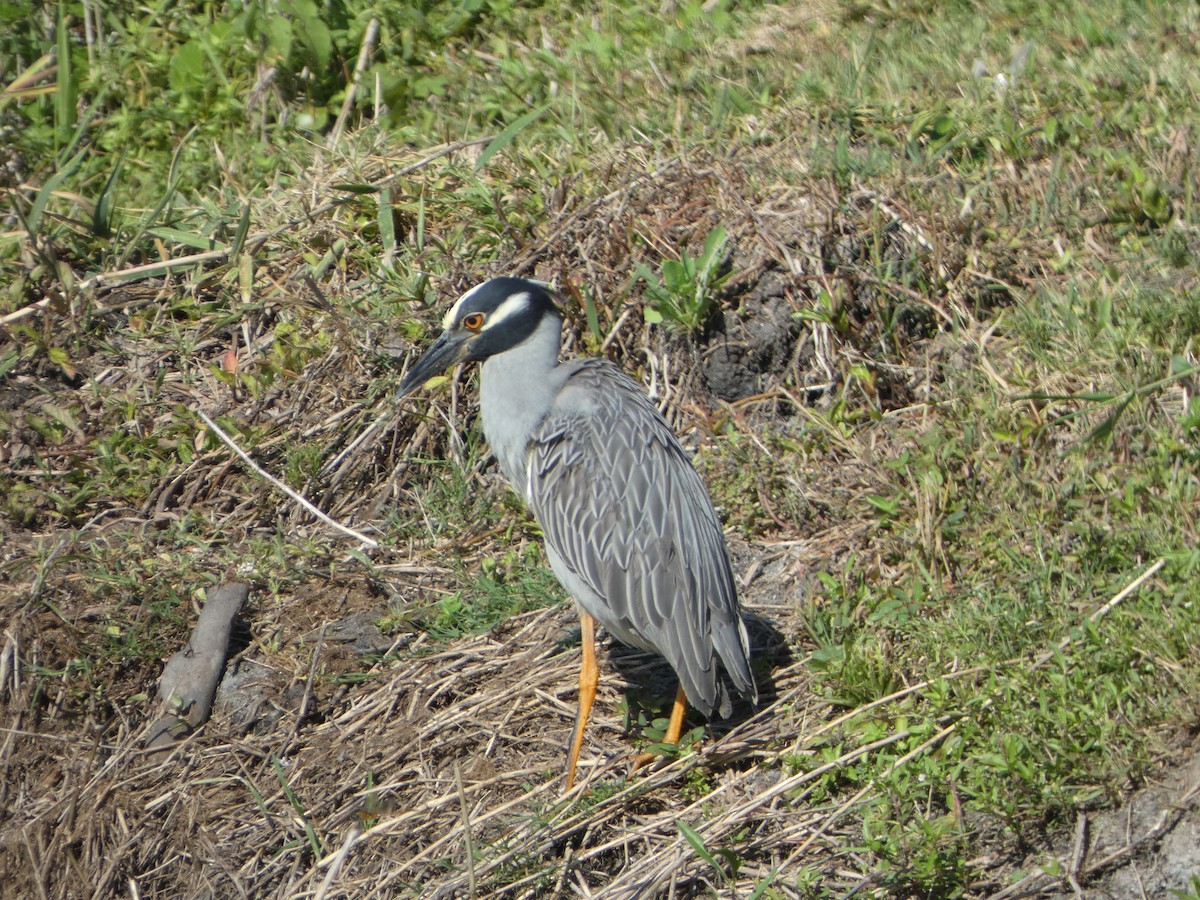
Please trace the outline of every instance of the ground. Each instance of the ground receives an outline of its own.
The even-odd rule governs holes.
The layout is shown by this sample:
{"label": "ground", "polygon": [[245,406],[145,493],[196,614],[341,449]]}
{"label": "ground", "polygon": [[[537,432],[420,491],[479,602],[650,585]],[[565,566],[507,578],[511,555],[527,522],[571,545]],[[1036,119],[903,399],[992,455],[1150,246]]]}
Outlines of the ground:
{"label": "ground", "polygon": [[[261,44],[218,85],[186,69],[212,53],[219,13],[167,22],[177,62],[151,80],[159,23],[125,35],[133,98],[171,100],[158,117],[103,106],[76,170],[56,119],[44,129],[57,169],[22,143],[0,172],[0,267],[0,895],[18,897],[1151,897],[1200,897],[1200,618],[1195,615],[1200,452],[1195,104],[1196,11],[1112,2],[1100,14],[1010,3],[990,17],[938,4],[784,5],[672,4],[657,14],[606,6],[582,39],[574,21],[494,3],[435,34],[383,25],[443,55],[410,61],[413,122],[298,132],[287,89],[316,82],[311,64],[260,68]],[[539,530],[500,476],[477,427],[476,373],[468,369],[400,402],[395,388],[460,291],[501,273],[552,282],[565,312],[564,354],[608,357],[648,390],[691,453],[722,518],[751,636],[760,703],[719,722],[691,716],[680,748],[658,746],[676,684],[663,662],[602,640],[602,687],[573,792],[562,790],[580,657],[578,615],[546,568]],[[210,588],[248,583],[210,719],[163,753],[143,741],[166,703],[156,690],[166,659],[187,647]],[[43,99],[70,79],[39,54],[0,97],[0,140],[72,109]],[[262,121],[191,142],[193,122],[151,154],[155,128],[183,109],[203,129],[248,106]],[[137,177],[152,185],[103,222],[104,197]],[[630,760],[649,747],[662,759],[634,773]],[[277,21],[291,46],[299,2]],[[317,519],[296,495],[365,539]],[[265,157],[247,133],[279,141]]]}
{"label": "ground", "polygon": [[[1200,786],[1200,749],[1192,739],[1147,777],[1145,785],[1128,792],[1116,809],[1095,813],[1081,811],[1070,843],[1056,842],[1051,851],[1061,860],[1067,860],[1067,868],[1086,896],[1107,900],[1128,897],[1180,897],[1196,891],[1195,877],[1200,873],[1200,825],[1195,802]],[[1055,879],[1033,874],[1023,889],[1030,890]],[[1079,895],[1059,889],[1058,896]]]}
{"label": "ground", "polygon": [[[750,508],[724,508],[727,518],[754,517],[757,535],[730,534],[731,552],[751,621],[761,706],[709,727],[693,719],[695,744],[681,758],[629,777],[629,761],[674,688],[661,663],[609,646],[601,695],[582,761],[582,791],[562,799],[561,772],[573,721],[578,639],[576,614],[541,566],[537,535],[480,447],[458,447],[469,470],[448,501],[425,487],[419,527],[363,563],[235,467],[223,447],[192,432],[172,438],[196,444],[192,462],[168,468],[150,494],[54,529],[52,515],[8,527],[6,555],[42,560],[6,589],[6,692],[4,882],[15,895],[124,892],[263,896],[403,890],[442,896],[480,892],[512,896],[604,890],[604,896],[698,895],[764,885],[782,895],[870,888],[881,876],[838,850],[859,843],[855,796],[816,785],[825,767],[781,763],[808,747],[824,747],[857,712],[817,684],[807,658],[820,645],[807,624],[823,590],[812,573],[870,563],[872,524],[846,513],[850,498],[878,489],[872,468],[820,465],[785,474],[770,467],[771,450],[738,475],[705,446],[725,416],[767,436],[783,395],[771,392],[789,372],[815,382],[822,364],[814,333],[791,316],[799,297],[765,245],[743,230],[737,243],[738,299],[699,344],[651,333],[649,375],[709,479],[742,478]],[[1089,827],[1077,853],[1072,833],[1016,834],[985,819],[974,828],[972,896],[1051,894],[1070,880],[1117,897],[1135,872],[1150,897],[1183,887],[1196,858],[1195,753],[1186,741],[1128,792],[1115,812],[1079,811]],[[279,521],[307,536],[315,550],[290,572],[261,561],[210,723],[169,758],[147,757],[138,740],[154,701],[158,661],[183,644],[199,597],[197,580],[165,586],[191,601],[167,615],[149,608],[151,564],[161,533],[198,532],[197,562],[228,541],[231,561]],[[342,518],[371,529],[389,502],[409,503],[404,470],[424,446],[453,448],[460,420],[440,421],[436,397],[402,410],[345,408],[362,424],[384,417],[409,448],[394,455],[383,429],[364,442],[333,507]],[[247,422],[289,419],[289,433],[325,433],[337,407],[326,399],[303,406],[295,394],[335,399],[368,363],[360,354],[334,366],[337,346],[308,366],[314,374],[250,401],[208,376],[190,386],[191,401],[226,416],[241,406]],[[98,378],[133,378],[141,362],[132,343],[115,350],[108,344],[72,360],[73,374],[45,370],[12,380],[5,399],[17,421],[88,401]],[[899,411],[930,390],[939,368],[961,364],[938,344],[916,340],[904,371],[876,383]],[[483,632],[462,634],[457,610],[445,601],[482,572],[492,595],[518,594],[517,604]],[[676,206],[708,176],[699,165],[630,193],[644,218]],[[104,677],[67,678],[82,655],[80,641],[101,641]],[[694,832],[711,853],[729,844],[730,859],[698,855],[676,823],[703,810]],[[153,619],[160,648],[134,654],[122,641]],[[108,574],[113,589],[78,589],[103,557],[126,567]],[[114,338],[132,315],[116,291],[103,306]],[[895,682],[873,704],[897,702],[914,687]],[[145,433],[160,427],[142,410],[124,427]],[[850,746],[825,757],[844,767],[863,752]],[[599,228],[576,224],[575,245],[597,240]],[[889,456],[883,425],[863,443]],[[187,523],[196,514],[220,523],[215,536]],[[228,344],[210,341],[192,352],[217,359]],[[808,201],[790,217],[796,243],[802,214],[816,217]],[[822,460],[864,452],[838,444]],[[97,590],[116,602],[120,617],[95,598]],[[1138,811],[1126,830],[1117,827],[1126,808]],[[57,682],[57,696],[32,696]],[[800,476],[801,493],[782,483]]]}

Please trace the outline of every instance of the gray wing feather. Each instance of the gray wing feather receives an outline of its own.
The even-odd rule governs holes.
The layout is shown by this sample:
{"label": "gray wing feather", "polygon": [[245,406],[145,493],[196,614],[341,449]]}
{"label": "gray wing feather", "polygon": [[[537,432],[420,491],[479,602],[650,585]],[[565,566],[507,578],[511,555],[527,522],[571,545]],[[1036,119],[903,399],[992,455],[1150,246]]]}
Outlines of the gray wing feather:
{"label": "gray wing feather", "polygon": [[552,408],[530,439],[527,499],[544,532],[555,572],[579,602],[620,641],[662,654],[674,668],[691,703],[708,716],[718,707],[727,715],[729,703],[724,684],[718,677],[718,659],[737,692],[755,701],[757,696],[748,660],[748,643],[721,527],[703,483],[666,422],[635,383],[605,360],[585,360],[575,363]]}

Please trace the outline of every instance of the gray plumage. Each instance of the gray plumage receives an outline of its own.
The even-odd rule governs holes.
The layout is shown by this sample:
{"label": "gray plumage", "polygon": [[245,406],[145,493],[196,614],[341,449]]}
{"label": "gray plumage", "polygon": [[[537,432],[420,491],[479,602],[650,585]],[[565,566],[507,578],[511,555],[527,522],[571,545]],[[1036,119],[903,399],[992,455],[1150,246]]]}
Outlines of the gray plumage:
{"label": "gray plumage", "polygon": [[[551,569],[575,600],[621,642],[664,656],[677,674],[689,701],[706,715],[731,712],[728,684],[739,694],[756,703],[757,693],[749,663],[748,642],[721,526],[704,485],[669,426],[638,385],[605,359],[558,360],[562,319],[542,286],[518,279],[494,279],[465,294],[445,317],[446,333],[413,370],[401,391],[406,394],[452,360],[482,358],[481,405],[484,432],[506,477],[528,505],[543,530]],[[477,322],[481,324],[455,343],[455,335]]]}

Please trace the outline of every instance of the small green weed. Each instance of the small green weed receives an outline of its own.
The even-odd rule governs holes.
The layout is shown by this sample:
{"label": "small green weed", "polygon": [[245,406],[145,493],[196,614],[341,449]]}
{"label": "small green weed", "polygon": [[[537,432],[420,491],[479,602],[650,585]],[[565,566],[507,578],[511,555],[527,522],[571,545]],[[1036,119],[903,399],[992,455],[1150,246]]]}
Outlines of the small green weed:
{"label": "small green weed", "polygon": [[685,250],[680,250],[678,260],[664,260],[661,278],[640,262],[636,270],[639,278],[645,283],[647,302],[644,314],[646,321],[652,324],[665,323],[667,327],[690,333],[698,332],[704,327],[715,308],[717,293],[733,273],[725,268],[726,253],[729,237],[725,228],[717,226],[707,235],[700,255],[694,258]]}
{"label": "small green weed", "polygon": [[751,538],[785,529],[789,523],[807,520],[820,512],[804,489],[804,483],[798,472],[815,445],[824,444],[823,436],[813,430],[800,431],[764,428],[752,435],[742,433],[729,423],[714,443],[695,458],[695,464],[710,485],[725,525]]}
{"label": "small green weed", "polygon": [[881,872],[881,883],[897,894],[950,897],[960,894],[971,881],[972,875],[965,853],[965,842],[962,830],[948,813],[931,819],[912,814],[906,804],[898,810],[885,801],[869,805],[864,811],[862,825],[863,849],[872,855]]}
{"label": "small green weed", "polygon": [[312,822],[306,805],[289,782],[285,769],[279,757],[272,754],[270,760],[274,772],[284,795],[294,814],[297,821],[302,825],[308,848],[314,859],[320,859],[324,854],[322,843]]}
{"label": "small green weed", "polygon": [[742,865],[742,860],[735,851],[727,847],[722,847],[712,850],[707,847],[701,835],[691,826],[681,820],[677,820],[676,824],[681,834],[696,853],[710,865],[721,883],[736,883],[737,875]]}
{"label": "small green weed", "polygon": [[694,802],[701,799],[711,793],[714,787],[709,775],[704,769],[698,767],[690,770],[687,774],[684,785],[680,792],[683,799],[689,802]]}
{"label": "small green weed", "polygon": [[581,810],[591,809],[602,804],[610,798],[619,794],[629,786],[623,778],[614,781],[599,783],[589,789],[579,800],[578,805]]}

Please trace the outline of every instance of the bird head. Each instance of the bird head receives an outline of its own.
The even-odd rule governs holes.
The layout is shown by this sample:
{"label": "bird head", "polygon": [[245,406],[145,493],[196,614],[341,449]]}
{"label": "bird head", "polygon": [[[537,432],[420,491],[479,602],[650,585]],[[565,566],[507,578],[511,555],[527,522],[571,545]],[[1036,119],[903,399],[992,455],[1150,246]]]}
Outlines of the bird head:
{"label": "bird head", "polygon": [[400,387],[400,396],[407,396],[430,379],[463,361],[479,361],[514,348],[529,337],[546,315],[558,315],[552,296],[546,286],[538,282],[509,277],[493,279],[476,286],[459,297],[443,318],[443,332],[414,365]]}

